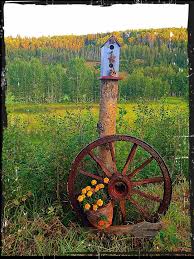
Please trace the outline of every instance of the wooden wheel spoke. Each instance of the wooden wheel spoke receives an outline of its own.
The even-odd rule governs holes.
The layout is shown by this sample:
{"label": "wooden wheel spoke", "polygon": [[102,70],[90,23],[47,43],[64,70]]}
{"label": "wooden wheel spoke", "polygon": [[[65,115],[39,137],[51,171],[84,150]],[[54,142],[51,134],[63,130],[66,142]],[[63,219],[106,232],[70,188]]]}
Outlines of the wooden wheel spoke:
{"label": "wooden wheel spoke", "polygon": [[153,201],[159,202],[163,201],[162,200],[160,197],[152,195],[153,194],[149,194],[139,190],[135,189],[134,189],[131,191],[135,194],[137,194],[143,197]]}
{"label": "wooden wheel spoke", "polygon": [[126,222],[126,209],[125,204],[126,206],[126,200],[123,200],[119,201],[119,204],[122,216],[123,223]]}
{"label": "wooden wheel spoke", "polygon": [[164,181],[163,177],[155,177],[146,179],[141,180],[132,182],[132,185],[135,186],[140,186],[145,184],[149,184],[160,183]]}
{"label": "wooden wheel spoke", "polygon": [[144,164],[142,164],[137,168],[130,174],[129,175],[130,178],[134,177],[137,173],[138,173],[146,166],[150,163],[151,163],[151,162],[154,158],[155,157],[151,157],[149,158],[142,163]]}
{"label": "wooden wheel spoke", "polygon": [[112,163],[114,171],[117,172],[116,162],[115,155],[115,148],[113,142],[109,142],[109,148],[111,153],[112,161],[114,163]]}
{"label": "wooden wheel spoke", "polygon": [[136,153],[138,145],[137,147],[137,144],[134,144],[133,147],[132,147],[127,159],[123,169],[122,172],[123,175],[126,175],[128,168],[129,165],[132,161]]}
{"label": "wooden wheel spoke", "polygon": [[[114,225],[119,218],[120,227],[126,223],[128,219],[128,204],[133,212],[134,209],[134,214],[130,216],[130,221],[136,223],[140,218],[149,221],[153,221],[157,220],[157,215],[164,214],[167,210],[170,203],[172,192],[171,180],[168,168],[161,156],[155,149],[145,142],[137,138],[126,135],[110,135],[98,139],[89,144],[77,155],[71,167],[70,174],[68,178],[67,189],[71,204],[79,216],[82,217],[84,222],[88,224],[85,220],[85,215],[81,209],[80,211],[80,204],[77,200],[77,191],[79,188],[79,193],[84,184],[84,178],[88,181],[94,179],[101,183],[107,176],[110,180],[108,186],[108,193],[110,197],[115,202],[114,211]],[[122,160],[122,153],[117,158],[117,154],[116,150],[118,141],[121,143],[131,144],[128,150],[121,170],[117,170],[118,165]],[[147,153],[146,157],[138,154],[139,148],[140,148]],[[164,193],[155,193],[153,188],[158,187]],[[160,174],[154,173],[155,169],[160,170]],[[151,190],[140,187],[153,187]],[[146,172],[149,173],[150,176],[146,176]],[[151,208],[148,204],[153,205]],[[121,153],[125,150],[121,149]]]}
{"label": "wooden wheel spoke", "polygon": [[146,218],[147,219],[149,214],[147,210],[140,205],[139,206],[138,202],[133,199],[131,198],[133,197],[128,197],[129,201],[143,214],[144,218]]}
{"label": "wooden wheel spoke", "polygon": [[84,175],[92,178],[98,180],[103,181],[103,178],[94,174],[84,171],[86,170],[80,169],[79,172]]}
{"label": "wooden wheel spoke", "polygon": [[112,175],[112,174],[108,169],[102,160],[96,156],[94,154],[92,151],[89,151],[88,153],[93,160],[98,164],[106,175],[107,177],[111,177]]}

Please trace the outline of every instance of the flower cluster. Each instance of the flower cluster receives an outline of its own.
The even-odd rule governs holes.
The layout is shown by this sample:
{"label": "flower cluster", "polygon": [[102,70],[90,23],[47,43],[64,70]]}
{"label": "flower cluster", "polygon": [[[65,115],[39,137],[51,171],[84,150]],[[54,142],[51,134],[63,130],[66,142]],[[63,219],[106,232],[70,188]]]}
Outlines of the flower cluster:
{"label": "flower cluster", "polygon": [[107,177],[103,179],[104,184],[102,183],[98,183],[94,178],[91,182],[91,186],[87,186],[81,190],[81,194],[79,195],[77,199],[80,203],[83,206],[84,210],[89,210],[91,209],[95,211],[100,207],[107,204],[108,200],[108,195],[107,188],[106,184],[108,184],[109,180]]}

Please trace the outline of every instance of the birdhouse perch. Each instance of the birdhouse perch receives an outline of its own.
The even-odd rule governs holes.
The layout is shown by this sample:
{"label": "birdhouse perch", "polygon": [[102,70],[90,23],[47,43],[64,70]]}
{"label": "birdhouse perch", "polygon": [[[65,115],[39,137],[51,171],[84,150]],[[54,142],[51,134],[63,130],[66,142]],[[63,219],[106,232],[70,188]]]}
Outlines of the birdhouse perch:
{"label": "birdhouse perch", "polygon": [[115,36],[111,36],[101,47],[101,70],[100,79],[106,79],[117,80],[121,79],[119,76],[119,65],[120,49],[121,47],[119,43],[116,39]]}

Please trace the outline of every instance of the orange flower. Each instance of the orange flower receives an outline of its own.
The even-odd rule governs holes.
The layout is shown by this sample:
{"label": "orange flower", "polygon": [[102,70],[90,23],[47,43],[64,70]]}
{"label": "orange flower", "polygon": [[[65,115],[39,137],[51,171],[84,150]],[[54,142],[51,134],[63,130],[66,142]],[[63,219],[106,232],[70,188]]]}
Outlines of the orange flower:
{"label": "orange flower", "polygon": [[87,194],[88,197],[91,197],[93,193],[91,192],[93,191],[88,191]]}
{"label": "orange flower", "polygon": [[96,186],[94,190],[96,192],[100,190],[99,186]]}
{"label": "orange flower", "polygon": [[95,211],[99,208],[98,207],[95,203],[93,206],[93,210]]}
{"label": "orange flower", "polygon": [[104,188],[104,184],[100,184],[98,185],[100,189],[103,189]]}
{"label": "orange flower", "polygon": [[85,191],[90,191],[91,190],[91,186],[87,186],[85,189],[87,190]]}
{"label": "orange flower", "polygon": [[104,178],[103,182],[104,180],[104,183],[108,184],[107,183],[109,182],[109,178],[105,177],[107,178]]}
{"label": "orange flower", "polygon": [[89,210],[91,206],[91,205],[87,203],[84,208],[87,210]]}
{"label": "orange flower", "polygon": [[77,199],[79,202],[82,202],[84,198],[82,195],[79,195]]}
{"label": "orange flower", "polygon": [[92,180],[91,183],[92,185],[96,185],[97,183],[97,181],[96,180]]}
{"label": "orange flower", "polygon": [[98,199],[96,203],[98,206],[102,206],[103,205],[103,201],[100,199],[99,200]]}
{"label": "orange flower", "polygon": [[87,191],[85,187],[83,190],[82,188],[82,194],[86,194]]}

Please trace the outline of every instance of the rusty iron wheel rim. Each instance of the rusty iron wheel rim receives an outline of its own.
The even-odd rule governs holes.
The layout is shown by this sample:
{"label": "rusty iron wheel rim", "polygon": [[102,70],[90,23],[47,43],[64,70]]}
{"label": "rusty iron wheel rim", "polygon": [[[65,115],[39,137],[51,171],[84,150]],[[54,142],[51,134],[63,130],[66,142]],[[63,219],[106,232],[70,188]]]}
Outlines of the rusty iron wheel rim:
{"label": "rusty iron wheel rim", "polygon": [[[132,188],[139,185],[146,184],[163,182],[164,184],[163,197],[160,203],[158,210],[156,212],[149,216],[144,215],[144,219],[151,222],[156,222],[159,220],[160,216],[165,214],[169,206],[171,198],[172,192],[172,187],[170,175],[167,167],[164,161],[158,152],[151,146],[145,142],[137,138],[127,135],[111,135],[100,138],[89,144],[77,155],[72,164],[69,176],[67,186],[67,190],[70,200],[72,206],[75,211],[85,224],[87,224],[87,220],[84,213],[80,208],[75,192],[76,177],[78,173],[78,168],[81,162],[85,156],[92,152],[92,150],[102,145],[112,143],[118,141],[124,141],[132,143],[133,145],[129,153],[132,155],[132,160],[135,155],[136,151],[139,146],[149,153],[151,157],[145,161],[145,166],[151,162],[152,160],[156,161],[162,173],[162,177],[154,177],[145,179],[135,182],[131,181],[131,178],[133,178],[133,173],[127,176],[124,174],[127,172],[122,172],[122,174],[118,176],[117,172],[113,175],[108,186],[109,193],[111,198],[119,201],[120,207],[122,214],[124,224],[126,211],[124,200],[126,200],[126,195],[128,195],[127,198],[134,206],[138,206],[135,201],[131,198],[133,194]],[[119,181],[124,191],[119,197],[119,193],[115,193],[115,187],[113,188]],[[150,194],[148,198],[158,200]],[[141,207],[138,209],[140,213],[144,214]],[[128,158],[130,160],[130,154]],[[93,177],[92,173],[90,177]]]}

